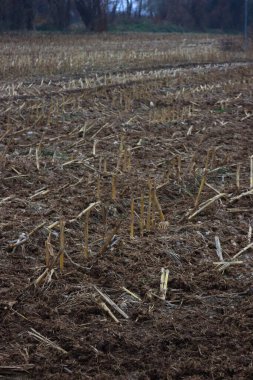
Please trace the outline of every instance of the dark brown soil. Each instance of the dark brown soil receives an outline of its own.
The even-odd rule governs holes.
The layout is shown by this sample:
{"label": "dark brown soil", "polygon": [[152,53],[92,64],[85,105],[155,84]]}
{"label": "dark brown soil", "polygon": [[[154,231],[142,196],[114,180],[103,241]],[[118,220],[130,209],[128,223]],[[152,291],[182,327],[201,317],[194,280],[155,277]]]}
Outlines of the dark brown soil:
{"label": "dark brown soil", "polygon": [[[253,98],[252,65],[239,67],[212,68],[200,71],[191,69],[163,79],[120,85],[61,95],[39,93],[32,99],[6,99],[0,103],[0,168],[1,172],[0,195],[0,313],[1,319],[0,340],[0,377],[22,379],[127,379],[131,380],[190,379],[253,379],[253,326],[252,247],[237,257],[241,263],[231,265],[223,272],[218,271],[215,236],[220,238],[224,260],[228,261],[251,242],[253,194],[248,194],[233,202],[233,198],[250,189],[250,157],[253,153]],[[48,226],[62,218],[66,221],[64,269],[61,274],[58,259],[50,276],[36,287],[34,283],[45,270],[45,243],[49,234]],[[141,237],[139,223],[141,193],[148,197],[148,178],[156,182],[158,196],[167,224],[162,228],[156,211],[154,226]],[[208,166],[207,182],[200,197],[200,204],[221,192],[226,194],[194,217],[189,218],[198,207],[194,208],[207,153],[211,148],[213,153]],[[89,258],[84,255],[84,217],[74,220],[81,211],[97,200],[98,177],[100,180],[100,204],[91,210],[89,218]],[[166,301],[159,298],[161,267],[170,269]],[[130,207],[131,197],[135,197],[135,238],[130,240]],[[129,318],[125,318],[101,298],[94,286],[112,299]],[[118,222],[122,222],[112,243],[101,255],[103,243]],[[51,229],[51,242],[56,256],[59,250],[59,230],[57,226]],[[120,141],[130,153],[119,162]],[[116,180],[116,201],[111,200],[112,174]],[[22,232],[26,237],[35,229],[24,244],[14,247]],[[48,344],[32,335],[34,330],[57,345]],[[115,322],[101,305],[104,301],[120,323]],[[236,188],[236,173],[240,163],[240,187]],[[123,287],[137,295],[140,300],[126,292]],[[145,218],[147,213],[147,198],[145,198]],[[93,155],[94,140],[98,141]],[[108,167],[104,172],[105,159]]]}

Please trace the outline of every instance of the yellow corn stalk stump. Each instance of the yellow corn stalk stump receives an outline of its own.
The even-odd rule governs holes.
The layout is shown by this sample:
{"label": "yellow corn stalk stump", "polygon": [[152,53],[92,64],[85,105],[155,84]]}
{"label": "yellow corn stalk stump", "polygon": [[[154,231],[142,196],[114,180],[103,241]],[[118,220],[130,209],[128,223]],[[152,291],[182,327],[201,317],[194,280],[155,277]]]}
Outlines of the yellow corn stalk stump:
{"label": "yellow corn stalk stump", "polygon": [[198,207],[201,194],[204,188],[207,176],[208,166],[210,158],[212,154],[213,149],[209,149],[207,155],[205,162],[205,165],[203,174],[200,185],[198,193],[194,205],[196,209]]}
{"label": "yellow corn stalk stump", "polygon": [[236,173],[236,186],[239,191],[240,188],[240,178],[241,164],[237,164]]}
{"label": "yellow corn stalk stump", "polygon": [[116,199],[116,177],[118,176],[114,175],[112,177],[112,184],[111,197],[114,202]]}
{"label": "yellow corn stalk stump", "polygon": [[120,227],[121,223],[121,221],[120,221],[118,222],[117,222],[115,227],[108,233],[104,240],[104,242],[99,252],[99,255],[103,255],[107,250],[109,247],[112,240],[114,236],[118,231]]}
{"label": "yellow corn stalk stump", "polygon": [[160,297],[163,301],[164,300],[166,299],[167,289],[169,274],[169,270],[164,268],[162,268],[161,271],[160,289]]}

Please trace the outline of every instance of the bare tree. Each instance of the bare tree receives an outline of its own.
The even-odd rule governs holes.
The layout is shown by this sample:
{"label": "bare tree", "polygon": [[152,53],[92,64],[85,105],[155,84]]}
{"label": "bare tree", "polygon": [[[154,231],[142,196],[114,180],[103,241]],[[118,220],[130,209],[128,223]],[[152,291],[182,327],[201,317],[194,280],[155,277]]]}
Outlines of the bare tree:
{"label": "bare tree", "polygon": [[82,20],[89,31],[103,31],[107,29],[107,20],[108,0],[75,0],[76,7],[79,13]]}
{"label": "bare tree", "polygon": [[131,17],[133,6],[133,0],[126,0],[126,12],[127,16]]}
{"label": "bare tree", "polygon": [[108,3],[108,13],[110,17],[110,21],[114,21],[115,20],[119,5],[120,5],[120,0],[111,0],[111,1],[109,0]]}
{"label": "bare tree", "polygon": [[8,0],[2,0],[0,3],[0,25],[1,29],[8,29],[9,27],[8,7],[7,4],[8,4]]}
{"label": "bare tree", "polygon": [[141,17],[143,8],[143,0],[138,0],[137,5],[137,14],[139,18]]}
{"label": "bare tree", "polygon": [[50,13],[53,22],[55,26],[58,30],[63,30],[67,28],[69,26],[70,22],[70,15],[71,1],[69,0],[48,0]]}
{"label": "bare tree", "polygon": [[21,30],[23,29],[32,30],[34,26],[34,0],[1,0],[0,5],[0,20],[3,28],[9,30],[7,29],[14,30]]}

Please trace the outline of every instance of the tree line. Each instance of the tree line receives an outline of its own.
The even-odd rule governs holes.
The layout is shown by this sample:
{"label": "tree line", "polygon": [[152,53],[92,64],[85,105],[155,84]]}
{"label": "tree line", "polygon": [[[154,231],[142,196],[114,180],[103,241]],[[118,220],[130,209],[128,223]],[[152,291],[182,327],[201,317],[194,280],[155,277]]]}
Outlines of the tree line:
{"label": "tree line", "polygon": [[[68,29],[71,23],[79,18],[84,24],[87,30],[97,32],[106,31],[109,25],[124,17],[130,20],[145,18],[151,19],[155,22],[168,22],[189,30],[203,31],[211,29],[230,31],[242,30],[244,11],[244,0],[0,0],[0,30],[32,30],[41,25],[50,25],[55,29],[60,30],[64,30]],[[248,0],[250,23],[253,24],[253,0]]]}

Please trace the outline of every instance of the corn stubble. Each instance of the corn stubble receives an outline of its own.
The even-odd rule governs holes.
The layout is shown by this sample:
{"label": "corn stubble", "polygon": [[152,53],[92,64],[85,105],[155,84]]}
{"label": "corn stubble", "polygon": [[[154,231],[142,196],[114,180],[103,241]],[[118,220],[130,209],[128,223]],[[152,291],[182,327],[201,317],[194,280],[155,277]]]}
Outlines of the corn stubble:
{"label": "corn stubble", "polygon": [[[0,95],[10,103],[5,110],[5,131],[0,136],[0,142],[30,133],[28,160],[40,177],[50,165],[65,174],[77,168],[77,176],[57,189],[52,186],[44,187],[29,194],[29,202],[36,206],[35,202],[50,202],[54,195],[81,188],[92,189],[94,199],[87,201],[72,215],[46,222],[48,234],[41,256],[45,255],[45,271],[33,282],[37,287],[53,279],[53,272],[57,270],[64,274],[68,249],[74,240],[80,242],[80,259],[88,263],[93,254],[101,257],[114,254],[111,248],[114,238],[120,236],[127,244],[144,243],[147,236],[169,236],[173,225],[186,222],[192,225],[204,216],[210,219],[219,211],[226,209],[230,212],[239,213],[244,212],[242,207],[237,207],[237,202],[251,199],[253,192],[253,155],[248,162],[235,162],[232,169],[227,165],[223,145],[206,149],[205,139],[207,134],[204,126],[201,130],[195,119],[201,112],[201,97],[217,94],[220,89],[236,91],[236,78],[229,83],[210,69],[208,73],[210,83],[186,85],[188,72],[183,69],[154,68],[158,62],[161,67],[169,63],[210,62],[224,61],[228,56],[211,48],[212,36],[208,39],[203,50],[190,46],[192,42],[190,36],[184,36],[188,54],[179,38],[179,48],[175,48],[169,36],[161,40],[159,51],[154,51],[151,43],[145,40],[145,51],[141,48],[142,42],[127,39],[123,50],[121,37],[115,36],[106,37],[114,44],[111,55],[106,54],[100,39],[95,36],[92,42],[86,37],[75,37],[87,41],[83,52],[72,46],[72,37],[54,36],[52,46],[45,47],[43,41],[38,38],[38,46],[31,48],[25,40],[14,54],[5,47],[6,54],[1,55],[0,75],[18,78],[12,86],[1,86]],[[164,149],[159,152],[164,159],[162,163],[150,156],[147,147],[150,143],[146,130],[139,142],[135,136],[144,126],[151,131],[162,125],[167,128],[177,123],[180,129],[162,140],[155,136]],[[230,259],[225,259],[219,236],[215,235],[215,248],[219,261],[214,263],[220,273],[244,263],[243,254],[252,249],[252,228],[250,223],[247,233],[247,245]],[[175,216],[173,220],[167,203],[180,196],[190,197],[193,208]],[[109,307],[127,319],[114,302],[100,290],[95,289],[100,297],[98,304],[116,323],[120,322]],[[84,66],[90,72],[103,72],[99,74],[51,82],[48,77],[64,72],[77,75]],[[168,288],[169,270],[163,267],[161,271],[159,298],[165,302]],[[61,126],[58,136],[39,136],[35,142],[32,129],[42,126],[51,129]],[[42,78],[39,84],[32,80],[29,86],[18,79],[21,75],[28,75],[33,67],[34,74],[39,73]],[[26,172],[17,166],[11,168],[13,176],[4,180],[25,181]],[[184,137],[188,139],[196,138],[199,144],[192,149],[183,145],[176,147]],[[222,116],[229,105],[229,99],[220,99],[215,106]],[[83,112],[84,106],[91,98],[92,102],[90,107],[99,119],[99,126],[88,113]],[[7,143],[1,157],[1,166],[5,167],[10,148]],[[138,172],[139,158],[136,152],[146,161],[145,174]],[[204,82],[206,68],[194,68],[195,75]],[[118,74],[104,74],[102,69],[112,67],[120,69]],[[123,216],[109,214],[110,206],[121,209]],[[125,292],[140,303],[141,298],[123,286]],[[1,206],[12,201],[14,196],[10,195],[0,200]],[[242,119],[246,121],[253,115],[245,109]],[[55,248],[53,241],[56,230],[59,235]],[[9,74],[11,64],[10,57],[14,60],[14,70]],[[214,121],[225,127],[221,116]],[[65,224],[71,229],[74,238],[66,232]],[[67,44],[70,49],[68,54],[62,54]],[[35,64],[32,58],[35,52],[39,57]],[[132,114],[136,103],[140,113]],[[234,186],[225,182],[230,175]],[[164,104],[156,106],[162,96]],[[106,101],[113,107],[109,110],[105,105]],[[143,66],[142,71],[130,69]],[[98,223],[99,218],[103,220],[101,229]],[[31,237],[21,243],[23,247]],[[62,140],[66,145],[61,149]],[[128,178],[132,180],[128,188]],[[4,44],[4,35],[0,45]],[[46,91],[48,98],[42,95]],[[125,229],[119,228],[124,223]],[[137,42],[137,48],[132,45]]]}

